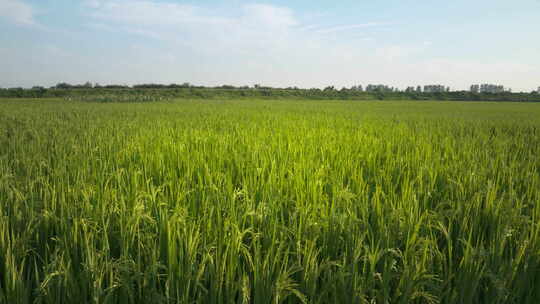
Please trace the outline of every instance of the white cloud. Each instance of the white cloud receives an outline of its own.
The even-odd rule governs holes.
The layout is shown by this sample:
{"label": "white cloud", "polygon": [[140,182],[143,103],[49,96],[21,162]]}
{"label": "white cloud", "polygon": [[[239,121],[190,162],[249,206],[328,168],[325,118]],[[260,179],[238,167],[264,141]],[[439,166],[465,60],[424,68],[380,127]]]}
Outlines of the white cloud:
{"label": "white cloud", "polygon": [[[372,39],[358,32],[389,24],[373,22],[324,26],[306,24],[290,8],[265,4],[251,4],[216,12],[204,7],[143,0],[111,0],[107,1],[93,0],[86,2],[93,23],[92,28],[98,30],[121,31],[161,40],[153,50],[145,40],[140,42],[145,48],[133,49],[129,51],[130,62],[137,62],[137,66],[125,64],[125,70],[138,69],[130,75],[141,74],[151,78],[146,81],[174,81],[175,77],[186,76],[180,80],[204,84],[242,84],[259,83],[265,85],[282,86],[297,85],[305,87],[323,87],[329,85],[350,85],[383,78],[384,73],[396,67],[386,63],[371,45]],[[354,32],[357,36],[339,40],[333,33]],[[165,66],[157,67],[156,58],[171,58]],[[177,54],[173,59],[170,53]]]}
{"label": "white cloud", "polygon": [[275,47],[284,37],[288,37],[289,29],[298,24],[291,11],[285,8],[259,4],[243,6],[235,11],[229,16],[215,13],[210,10],[198,6],[142,0],[129,1],[123,0],[115,0],[105,1],[93,0],[85,3],[91,10],[90,15],[94,20],[92,27],[135,34],[161,40],[166,43],[172,48],[192,48],[203,54],[224,54],[252,52],[254,49]]}
{"label": "white cloud", "polygon": [[33,7],[20,0],[0,0],[0,17],[8,20],[15,23],[25,25],[31,25],[35,24]]}
{"label": "white cloud", "polygon": [[253,43],[257,44],[264,40],[268,42],[282,41],[286,38],[293,37],[303,39],[307,37],[324,39],[323,34],[327,34],[340,31],[355,30],[369,28],[386,24],[384,23],[370,23],[334,26],[325,27],[303,24],[290,8],[265,4],[249,4],[230,9],[228,15],[222,12],[218,13],[200,6],[143,0],[135,0],[131,1],[123,0],[85,0],[86,6],[91,9],[90,16],[99,21],[100,27],[105,27],[107,22],[118,30],[144,34],[153,38],[160,37],[167,41],[176,40],[213,40],[218,42],[231,41],[238,43],[243,41],[247,44]]}
{"label": "white cloud", "polygon": [[243,22],[248,23],[253,25],[260,24],[266,27],[277,28],[286,28],[295,26],[299,24],[299,22],[296,18],[293,13],[289,8],[272,6],[273,5],[259,4],[252,4],[244,6],[244,14],[241,18]]}
{"label": "white cloud", "polygon": [[[108,0],[86,0],[86,6],[90,9],[89,16],[93,18],[92,27],[127,32],[162,40],[169,44],[187,46],[195,49],[204,54],[219,54],[223,56],[242,55],[257,60],[262,59],[271,61],[272,57],[282,62],[288,58],[298,59],[298,57],[328,56],[331,49],[337,46],[329,33],[377,26],[377,23],[371,23],[325,27],[305,25],[291,8],[265,4],[250,4],[231,8],[217,12],[205,7],[147,0]],[[346,41],[351,47],[356,43],[366,42],[365,37],[357,37],[354,42]]]}

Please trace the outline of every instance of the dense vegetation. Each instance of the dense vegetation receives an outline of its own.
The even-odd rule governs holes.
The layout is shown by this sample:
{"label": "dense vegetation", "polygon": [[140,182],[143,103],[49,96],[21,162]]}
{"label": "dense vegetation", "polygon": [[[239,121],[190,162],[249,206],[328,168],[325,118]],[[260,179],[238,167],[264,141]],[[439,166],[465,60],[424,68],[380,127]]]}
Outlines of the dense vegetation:
{"label": "dense vegetation", "polygon": [[162,98],[236,99],[245,98],[289,99],[358,100],[436,100],[469,101],[531,101],[540,102],[540,94],[535,92],[527,93],[475,93],[464,91],[458,91],[434,93],[400,92],[367,92],[344,88],[338,90],[333,87],[322,89],[277,88],[263,87],[252,88],[244,87],[222,86],[213,88],[197,86],[192,86],[188,84],[178,85],[159,85],[155,84],[137,85],[132,87],[115,85],[93,87],[91,84],[75,86],[66,84],[60,84],[52,88],[35,87],[31,89],[16,88],[6,89],[0,89],[0,97],[11,98],[73,98],[97,96],[154,96]]}
{"label": "dense vegetation", "polygon": [[102,103],[59,100],[26,101],[0,99],[0,303],[499,303],[539,303],[540,294],[540,104],[452,102],[367,102],[268,100],[182,100],[147,103]]}

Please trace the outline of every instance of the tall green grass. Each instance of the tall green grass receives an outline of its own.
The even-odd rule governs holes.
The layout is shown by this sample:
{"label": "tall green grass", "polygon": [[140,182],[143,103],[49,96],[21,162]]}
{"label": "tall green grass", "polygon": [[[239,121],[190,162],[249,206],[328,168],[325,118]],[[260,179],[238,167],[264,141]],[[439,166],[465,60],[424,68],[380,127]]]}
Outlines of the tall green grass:
{"label": "tall green grass", "polygon": [[179,101],[155,103],[91,103],[59,101],[0,101],[0,303],[540,303],[540,104],[447,103],[435,102]]}

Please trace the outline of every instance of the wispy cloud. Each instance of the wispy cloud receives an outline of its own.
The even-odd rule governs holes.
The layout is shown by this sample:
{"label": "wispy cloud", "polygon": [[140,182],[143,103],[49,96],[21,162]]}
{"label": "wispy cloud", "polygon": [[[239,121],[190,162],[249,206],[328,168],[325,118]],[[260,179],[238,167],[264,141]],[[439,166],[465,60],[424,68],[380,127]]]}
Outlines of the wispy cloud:
{"label": "wispy cloud", "polygon": [[146,35],[155,38],[160,36],[167,40],[176,39],[204,39],[223,40],[224,36],[228,40],[259,40],[265,39],[274,41],[281,40],[285,36],[295,35],[312,37],[336,32],[366,29],[385,25],[389,23],[376,22],[357,24],[348,24],[336,26],[307,25],[302,23],[294,11],[287,7],[265,4],[249,4],[231,9],[231,15],[220,14],[201,6],[182,4],[158,2],[147,0],[135,0],[131,1],[123,0],[86,0],[85,4],[90,10],[89,17],[100,21],[95,23],[105,28],[107,23],[114,24],[113,28]]}
{"label": "wispy cloud", "polygon": [[0,17],[14,23],[22,25],[32,25],[36,24],[34,17],[34,11],[32,7],[28,4],[20,0],[0,0]]}
{"label": "wispy cloud", "polygon": [[[95,30],[118,31],[161,40],[161,44],[155,46],[156,55],[147,58],[160,58],[171,52],[178,54],[172,62],[184,70],[190,69],[192,75],[198,75],[203,71],[207,71],[199,76],[193,76],[192,81],[209,82],[246,84],[254,81],[270,85],[285,85],[307,83],[311,86],[324,86],[332,83],[332,79],[356,78],[360,67],[368,68],[363,62],[374,51],[364,47],[369,41],[369,37],[364,36],[353,39],[335,39],[329,34],[349,31],[357,36],[363,29],[367,30],[387,23],[367,23],[332,25],[323,25],[309,21],[312,25],[306,24],[305,19],[289,7],[266,4],[248,4],[217,11],[205,6],[190,5],[144,0],[89,0],[85,2],[90,26]],[[137,62],[146,61],[145,57],[137,57]],[[134,55],[140,53],[142,49],[132,50]],[[140,45],[148,45],[147,41],[141,40]],[[151,50],[145,49],[144,53],[149,54]],[[328,24],[329,19],[320,21]],[[148,66],[156,66],[149,62]],[[186,58],[192,58],[188,63]]]}
{"label": "wispy cloud", "polygon": [[167,31],[179,32],[189,30],[198,30],[202,32],[213,32],[216,28],[236,31],[245,30],[257,30],[282,29],[292,27],[299,23],[290,9],[266,4],[251,4],[242,6],[235,16],[225,16],[214,13],[208,9],[193,5],[157,2],[146,0],[136,0],[132,1],[120,0],[101,1],[97,0],[88,0],[84,2],[87,7],[91,8],[90,17],[114,23],[129,25],[135,28],[143,28],[147,31],[153,30],[162,32]]}
{"label": "wispy cloud", "polygon": [[242,7],[231,16],[220,15],[207,8],[191,5],[140,0],[129,1],[125,0],[112,0],[106,1],[90,0],[85,2],[86,6],[90,9],[89,13],[94,29],[101,28],[106,30],[121,31],[162,40],[170,44],[181,44],[206,49],[212,49],[216,47],[233,47],[233,43],[242,43],[236,47],[251,43],[255,45],[270,37],[277,40],[280,35],[274,34],[287,32],[289,28],[298,24],[292,12],[286,8],[260,4],[246,5]]}

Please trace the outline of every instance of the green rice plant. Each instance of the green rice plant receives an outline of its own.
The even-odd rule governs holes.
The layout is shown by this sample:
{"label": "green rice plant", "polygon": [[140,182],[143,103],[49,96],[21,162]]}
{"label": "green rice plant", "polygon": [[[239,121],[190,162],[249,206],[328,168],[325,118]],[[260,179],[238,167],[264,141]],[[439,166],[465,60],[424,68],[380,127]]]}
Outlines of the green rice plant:
{"label": "green rice plant", "polygon": [[453,303],[536,303],[540,301],[540,139],[540,105],[516,103],[256,100],[162,100],[146,95],[120,95],[77,97],[70,100],[0,100],[0,303]]}

